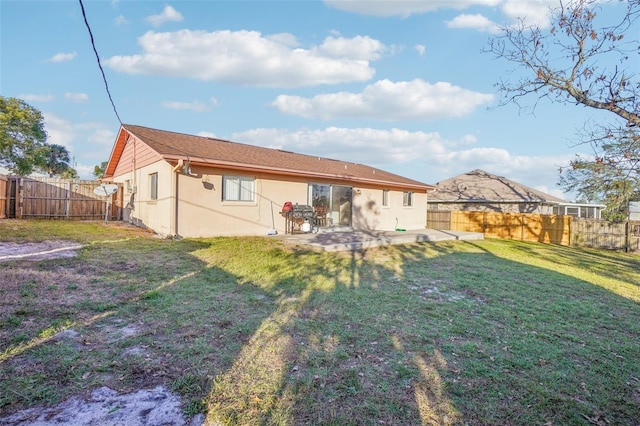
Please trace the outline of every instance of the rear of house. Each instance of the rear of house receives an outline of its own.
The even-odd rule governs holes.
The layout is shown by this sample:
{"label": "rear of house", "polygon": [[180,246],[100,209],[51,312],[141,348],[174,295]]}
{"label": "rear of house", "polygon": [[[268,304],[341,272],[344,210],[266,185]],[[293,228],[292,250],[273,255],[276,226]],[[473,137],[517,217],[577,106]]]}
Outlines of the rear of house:
{"label": "rear of house", "polygon": [[265,235],[273,230],[283,234],[287,231],[285,219],[281,213],[284,203],[307,205],[322,213],[321,227],[343,226],[364,230],[425,229],[428,185],[365,165],[265,148],[216,139],[189,135],[130,125],[122,125],[116,140],[106,169],[105,180],[122,183],[125,191],[125,220],[151,229],[160,234],[193,237],[244,235]]}

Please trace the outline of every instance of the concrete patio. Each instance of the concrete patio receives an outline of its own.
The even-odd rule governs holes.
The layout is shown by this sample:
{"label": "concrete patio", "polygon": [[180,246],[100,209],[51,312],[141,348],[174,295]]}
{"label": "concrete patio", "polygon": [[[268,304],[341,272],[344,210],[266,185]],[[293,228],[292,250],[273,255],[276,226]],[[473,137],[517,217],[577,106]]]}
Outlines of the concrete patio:
{"label": "concrete patio", "polygon": [[434,242],[450,240],[482,240],[485,236],[481,233],[428,229],[400,231],[376,231],[356,230],[349,228],[325,228],[316,233],[302,233],[278,235],[285,243],[304,246],[324,251],[350,251],[375,247],[386,245],[414,243],[419,242]]}

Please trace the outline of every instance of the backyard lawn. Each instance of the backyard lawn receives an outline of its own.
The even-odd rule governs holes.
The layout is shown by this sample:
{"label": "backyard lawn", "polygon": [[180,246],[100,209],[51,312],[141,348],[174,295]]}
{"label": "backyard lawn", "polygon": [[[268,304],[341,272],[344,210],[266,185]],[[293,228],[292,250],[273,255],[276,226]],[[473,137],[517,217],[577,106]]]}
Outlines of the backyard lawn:
{"label": "backyard lawn", "polygon": [[501,240],[431,243],[391,246],[352,252],[324,253],[284,245],[277,237],[168,240],[119,223],[1,220],[0,242],[68,241],[82,244],[75,257],[34,260],[23,258],[0,263],[0,418],[33,406],[50,406],[105,385],[121,393],[163,385],[180,395],[185,414],[205,413],[208,424],[280,425],[640,425],[640,255]]}

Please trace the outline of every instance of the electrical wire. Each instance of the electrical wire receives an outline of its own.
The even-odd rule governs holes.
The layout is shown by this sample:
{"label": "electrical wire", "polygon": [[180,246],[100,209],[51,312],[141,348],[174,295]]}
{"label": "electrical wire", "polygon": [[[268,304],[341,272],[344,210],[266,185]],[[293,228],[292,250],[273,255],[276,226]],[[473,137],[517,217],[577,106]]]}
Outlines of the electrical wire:
{"label": "electrical wire", "polygon": [[[115,114],[121,127],[125,126],[124,125],[119,115],[111,94],[104,70],[101,64],[100,58],[96,48],[95,43],[94,37],[87,18],[84,6],[82,0],[79,0],[85,24],[87,28],[90,38],[91,44],[97,60],[98,66],[102,75],[105,87],[107,93]],[[187,161],[189,161],[189,151],[176,147],[157,141],[154,141],[158,144],[166,147],[170,147],[180,152],[187,157]]]}
{"label": "electrical wire", "polygon": [[123,124],[118,113],[117,109],[113,100],[103,68],[101,64],[99,55],[96,48],[94,39],[93,34],[87,19],[85,9],[82,0],[79,0],[85,24],[89,33],[90,37],[91,44],[97,60],[98,66],[102,75],[106,91],[117,119],[121,126]]}

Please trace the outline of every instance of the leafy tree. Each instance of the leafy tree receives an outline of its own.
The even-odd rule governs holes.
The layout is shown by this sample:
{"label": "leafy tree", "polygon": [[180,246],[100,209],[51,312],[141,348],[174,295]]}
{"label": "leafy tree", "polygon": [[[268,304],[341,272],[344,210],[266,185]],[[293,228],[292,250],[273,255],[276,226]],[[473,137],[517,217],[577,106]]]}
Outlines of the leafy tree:
{"label": "leafy tree", "polygon": [[19,99],[0,96],[0,165],[6,167],[13,173],[20,175],[26,175],[31,173],[44,163],[47,150],[47,134],[44,128],[43,117],[41,112]]}
{"label": "leafy tree", "polygon": [[600,20],[598,15],[604,4],[601,0],[569,0],[561,3],[558,8],[551,11],[551,28],[547,31],[538,26],[526,25],[524,21],[514,27],[503,28],[500,34],[490,39],[488,51],[519,66],[525,73],[514,81],[502,80],[495,84],[503,96],[502,104],[514,103],[521,107],[520,101],[525,98],[535,98],[532,110],[542,98],[556,102],[580,105],[612,113],[608,124],[597,126],[582,136],[578,144],[590,144],[593,150],[593,157],[577,156],[560,180],[565,189],[577,191],[580,196],[590,200],[601,200],[607,203],[609,213],[618,216],[625,202],[637,196],[639,175],[638,160],[640,156],[638,142],[640,123],[640,79],[635,68],[629,64],[631,57],[637,61],[640,44],[637,40],[624,40],[627,33],[638,35],[634,25],[640,15],[640,0],[608,2],[609,10],[620,12],[617,19],[605,22]]}
{"label": "leafy tree", "polygon": [[60,172],[59,177],[66,179],[79,179],[79,176],[77,172],[74,168],[70,167],[69,167],[61,173]]}
{"label": "leafy tree", "polygon": [[585,201],[594,200],[603,201],[607,206],[602,217],[609,220],[622,220],[627,218],[627,208],[629,201],[640,199],[640,176],[639,172],[640,158],[640,139],[633,128],[614,129],[598,126],[596,129],[583,133],[582,140],[590,140],[592,145],[600,148],[605,155],[596,153],[592,159],[578,156],[571,163],[570,167],[560,177],[560,184],[569,190],[577,190]]}
{"label": "leafy tree", "polygon": [[107,161],[103,161],[99,166],[95,164],[93,174],[96,179],[100,179],[103,178],[106,171],[107,163]]}
{"label": "leafy tree", "polygon": [[51,177],[58,176],[65,177],[71,175],[78,175],[69,164],[70,160],[70,154],[64,146],[53,144],[46,146],[46,154],[44,158],[44,164],[40,167],[42,171],[46,173]]}

